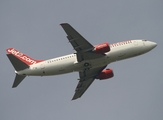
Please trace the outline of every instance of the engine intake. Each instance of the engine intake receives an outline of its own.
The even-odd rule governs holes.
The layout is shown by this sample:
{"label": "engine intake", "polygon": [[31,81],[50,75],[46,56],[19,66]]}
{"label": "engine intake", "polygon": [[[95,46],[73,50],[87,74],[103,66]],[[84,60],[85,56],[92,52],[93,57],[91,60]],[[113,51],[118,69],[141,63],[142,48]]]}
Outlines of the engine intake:
{"label": "engine intake", "polygon": [[94,51],[98,54],[102,54],[110,51],[110,47],[108,43],[106,42],[95,46]]}
{"label": "engine intake", "polygon": [[99,74],[97,78],[101,80],[108,79],[108,78],[112,78],[114,75],[113,71],[111,70],[113,69],[106,69],[104,70]]}

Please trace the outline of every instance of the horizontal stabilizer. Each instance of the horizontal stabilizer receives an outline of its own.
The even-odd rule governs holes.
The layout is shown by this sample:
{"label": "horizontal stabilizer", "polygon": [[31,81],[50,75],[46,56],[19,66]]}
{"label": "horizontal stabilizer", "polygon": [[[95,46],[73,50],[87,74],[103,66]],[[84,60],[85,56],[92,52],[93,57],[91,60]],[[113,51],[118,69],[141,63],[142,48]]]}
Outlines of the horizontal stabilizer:
{"label": "horizontal stabilizer", "polygon": [[26,76],[24,76],[16,74],[16,75],[12,88],[13,88],[17,87]]}
{"label": "horizontal stabilizer", "polygon": [[17,58],[13,55],[11,54],[7,54],[7,56],[14,67],[16,71],[19,71],[25,69],[30,67],[25,63],[21,61],[21,60]]}

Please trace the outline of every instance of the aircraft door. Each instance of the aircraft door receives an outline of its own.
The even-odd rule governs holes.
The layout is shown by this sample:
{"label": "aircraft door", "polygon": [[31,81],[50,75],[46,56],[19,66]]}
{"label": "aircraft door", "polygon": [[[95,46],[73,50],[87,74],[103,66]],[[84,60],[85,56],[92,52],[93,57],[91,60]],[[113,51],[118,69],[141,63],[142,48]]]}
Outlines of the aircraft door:
{"label": "aircraft door", "polygon": [[145,46],[144,42],[142,41],[134,41],[134,46],[137,47],[141,46]]}
{"label": "aircraft door", "polygon": [[43,62],[40,66],[41,70],[42,73],[45,74],[45,64]]}
{"label": "aircraft door", "polygon": [[136,41],[134,41],[134,46],[138,46],[138,42]]}
{"label": "aircraft door", "polygon": [[124,59],[125,55],[125,51],[122,49],[118,55],[117,57],[119,57],[117,59],[119,60]]}

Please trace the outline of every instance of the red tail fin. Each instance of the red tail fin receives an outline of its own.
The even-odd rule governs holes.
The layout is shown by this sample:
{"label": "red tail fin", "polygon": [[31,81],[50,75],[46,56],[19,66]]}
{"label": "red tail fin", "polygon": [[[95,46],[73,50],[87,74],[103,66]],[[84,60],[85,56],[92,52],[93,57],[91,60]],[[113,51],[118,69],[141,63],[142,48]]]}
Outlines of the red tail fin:
{"label": "red tail fin", "polygon": [[44,61],[42,60],[36,60],[24,54],[13,48],[10,48],[6,49],[6,50],[8,54],[12,54],[23,62],[27,64],[28,65],[36,64],[36,63]]}

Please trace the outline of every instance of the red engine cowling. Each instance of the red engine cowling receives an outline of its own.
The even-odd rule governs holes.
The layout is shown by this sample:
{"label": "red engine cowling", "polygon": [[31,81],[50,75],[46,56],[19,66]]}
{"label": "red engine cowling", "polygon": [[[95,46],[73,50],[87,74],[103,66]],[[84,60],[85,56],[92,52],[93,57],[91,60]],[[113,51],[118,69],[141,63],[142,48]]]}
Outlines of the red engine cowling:
{"label": "red engine cowling", "polygon": [[114,74],[112,70],[113,69],[106,69],[104,70],[99,74],[98,79],[102,80],[106,79],[111,78],[115,75]]}
{"label": "red engine cowling", "polygon": [[108,43],[106,42],[95,46],[95,49],[94,49],[97,54],[100,54],[105,53],[110,51],[110,47]]}

